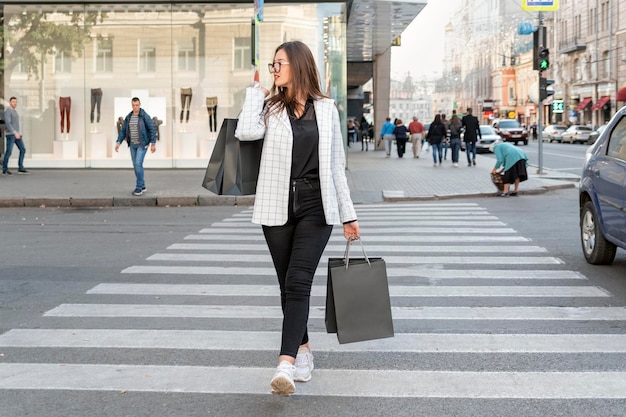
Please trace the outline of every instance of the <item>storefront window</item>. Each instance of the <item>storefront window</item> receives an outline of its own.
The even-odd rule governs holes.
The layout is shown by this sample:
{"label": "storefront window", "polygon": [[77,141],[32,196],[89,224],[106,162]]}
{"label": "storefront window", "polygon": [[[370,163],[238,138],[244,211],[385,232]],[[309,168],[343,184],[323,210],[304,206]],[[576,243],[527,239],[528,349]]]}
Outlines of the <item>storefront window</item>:
{"label": "storefront window", "polygon": [[[0,104],[7,105],[10,96],[18,97],[18,111],[25,142],[29,167],[84,167],[111,168],[131,166],[127,147],[123,145],[118,154],[114,150],[120,122],[131,110],[131,97],[139,97],[142,105],[158,127],[157,152],[146,157],[145,167],[205,167],[223,119],[237,117],[242,105],[246,88],[252,81],[250,20],[254,13],[253,4],[129,4],[22,4],[6,2],[0,7],[3,14],[3,63],[0,67]],[[345,12],[343,3],[315,3],[293,4],[265,4],[264,21],[260,27],[260,55],[263,64],[272,60],[275,48],[285,40],[300,40],[308,44],[314,53],[324,82],[323,90],[338,102],[342,118],[345,105]],[[261,71],[261,85],[271,87],[272,79],[268,71]]]}

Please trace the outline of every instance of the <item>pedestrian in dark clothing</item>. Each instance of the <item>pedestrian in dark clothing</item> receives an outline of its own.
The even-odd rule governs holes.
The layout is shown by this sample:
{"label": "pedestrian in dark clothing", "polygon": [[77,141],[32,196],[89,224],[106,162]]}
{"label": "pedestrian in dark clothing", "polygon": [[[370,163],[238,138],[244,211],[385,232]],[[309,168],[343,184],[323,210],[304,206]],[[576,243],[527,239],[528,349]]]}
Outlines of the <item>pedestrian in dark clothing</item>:
{"label": "pedestrian in dark clothing", "polygon": [[467,114],[462,118],[461,122],[464,129],[464,141],[466,144],[466,151],[468,166],[476,165],[476,142],[478,138],[482,138],[479,125],[479,121],[476,117],[472,115],[472,108],[467,108]]}
{"label": "pedestrian in dark clothing", "polygon": [[396,125],[394,129],[393,133],[396,139],[397,152],[399,158],[403,158],[404,152],[405,154],[406,143],[408,139],[408,129],[403,123],[401,119],[396,119]]}
{"label": "pedestrian in dark clothing", "polygon": [[461,121],[455,113],[451,118],[449,130],[450,134],[450,145],[451,149],[453,166],[458,168],[459,156],[459,152],[461,148],[461,140],[460,135],[462,130],[462,126]]}
{"label": "pedestrian in dark clothing", "polygon": [[442,150],[441,146],[442,142],[446,137],[447,133],[444,125],[441,120],[441,116],[437,114],[434,119],[429,128],[428,133],[428,141],[431,146],[433,150],[433,154],[434,166],[437,166],[437,161],[440,167],[442,162]]}

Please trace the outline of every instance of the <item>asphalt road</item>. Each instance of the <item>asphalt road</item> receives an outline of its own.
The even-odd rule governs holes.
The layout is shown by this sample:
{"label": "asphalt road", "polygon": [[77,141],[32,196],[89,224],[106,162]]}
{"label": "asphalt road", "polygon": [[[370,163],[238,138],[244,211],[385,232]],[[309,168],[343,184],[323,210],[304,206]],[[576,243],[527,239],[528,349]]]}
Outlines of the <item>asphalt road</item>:
{"label": "asphalt road", "polygon": [[[338,345],[324,335],[324,325],[315,308],[310,321],[316,364],[314,381],[298,388],[298,394],[285,400],[266,393],[278,346],[267,342],[263,335],[278,331],[281,321],[265,316],[242,319],[224,313],[244,306],[253,311],[277,306],[276,300],[253,292],[215,296],[214,289],[272,288],[271,263],[251,261],[265,252],[253,248],[264,242],[248,224],[246,207],[66,209],[4,209],[0,211],[3,261],[0,267],[0,375],[0,417],[43,416],[447,416],[487,415],[492,416],[622,416],[626,405],[626,348],[588,347],[601,338],[626,335],[626,319],[587,318],[588,309],[623,308],[626,304],[626,251],[620,250],[612,267],[588,266],[579,250],[576,189],[566,189],[547,194],[505,199],[463,199],[429,203],[364,205],[357,208],[371,257],[380,252],[387,258],[391,292],[417,287],[434,293],[420,296],[392,295],[392,305],[400,312],[443,314],[439,318],[396,320],[396,338],[372,342],[369,349],[358,345]],[[443,344],[440,351],[425,343],[400,343],[413,335],[455,335],[470,345]],[[576,342],[548,352],[530,349],[532,335],[570,337]],[[573,315],[565,319],[513,320],[496,316],[503,310],[527,314],[529,307],[548,315],[557,310]],[[472,338],[480,335],[520,337],[520,343],[507,350],[482,346]],[[554,395],[534,391],[522,378],[534,374],[542,384],[544,371],[562,382],[544,387]],[[73,328],[69,342],[58,343],[35,335]],[[35,339],[11,345],[8,341],[17,329],[33,332]],[[517,388],[492,382],[495,374],[519,379]],[[236,268],[229,273],[193,273],[191,268],[220,269]],[[202,381],[204,367],[221,375],[219,381]],[[156,292],[132,292],[119,289],[135,283]],[[460,308],[467,314],[487,314],[486,318],[453,317],[452,312]],[[169,293],[171,284],[183,285],[193,293]],[[218,306],[224,316],[204,317],[205,310]],[[228,331],[240,332],[235,346],[229,348]],[[214,332],[216,340],[193,336],[202,331]],[[532,277],[555,273],[570,277],[562,279]],[[445,276],[451,270],[469,274],[467,278]],[[152,343],[153,331],[171,336]],[[121,380],[124,371],[137,369],[138,375]],[[219,382],[232,382],[228,389],[209,388]],[[314,295],[312,305],[323,305],[324,296]],[[106,313],[111,306],[134,313]],[[36,389],[23,389],[19,383],[44,386]],[[247,274],[237,269],[249,266],[258,270]],[[20,371],[18,376],[2,374],[5,369]],[[130,329],[144,332],[139,335],[120,333]],[[170,337],[184,331],[188,340]],[[504,235],[517,241],[497,243]],[[324,277],[317,277],[316,285],[325,285]],[[213,245],[203,250],[188,245]],[[563,394],[571,381],[573,385],[568,395]],[[154,315],[140,315],[157,307]],[[188,313],[199,306],[199,316]],[[165,378],[166,388],[155,388]],[[388,377],[388,385],[375,386]],[[105,388],[86,388],[92,383]],[[88,313],[75,314],[75,307]]]}

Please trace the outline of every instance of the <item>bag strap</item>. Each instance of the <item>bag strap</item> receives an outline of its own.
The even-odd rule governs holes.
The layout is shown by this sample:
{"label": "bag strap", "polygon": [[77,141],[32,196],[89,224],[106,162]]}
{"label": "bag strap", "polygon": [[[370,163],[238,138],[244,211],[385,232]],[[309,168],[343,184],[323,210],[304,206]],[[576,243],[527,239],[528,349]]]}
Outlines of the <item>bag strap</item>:
{"label": "bag strap", "polygon": [[[351,240],[347,240],[346,248],[344,252],[344,259],[345,269],[348,269],[349,265],[349,255],[351,244]],[[369,266],[371,266],[370,260],[369,259],[367,255],[363,244],[360,238],[358,238],[354,240],[358,240],[361,246],[362,251],[363,255]]]}

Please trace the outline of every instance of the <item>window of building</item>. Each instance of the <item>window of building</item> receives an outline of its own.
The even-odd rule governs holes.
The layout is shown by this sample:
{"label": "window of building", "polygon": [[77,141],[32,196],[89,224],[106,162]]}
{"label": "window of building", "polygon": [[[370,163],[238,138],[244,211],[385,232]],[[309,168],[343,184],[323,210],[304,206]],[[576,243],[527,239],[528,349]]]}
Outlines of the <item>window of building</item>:
{"label": "window of building", "polygon": [[196,71],[196,38],[191,38],[193,39],[183,41],[179,41],[177,45],[178,51],[178,71]]}
{"label": "window of building", "polygon": [[103,38],[96,41],[95,71],[96,72],[113,72],[112,60],[113,44],[113,40],[108,38]]}
{"label": "window of building", "polygon": [[577,59],[575,59],[573,64],[574,66],[574,72],[573,70],[574,76],[574,80],[577,81],[582,79],[582,65],[581,60]]}
{"label": "window of building", "polygon": [[588,12],[588,35],[592,35],[596,33],[596,9],[594,8],[590,8]]}
{"label": "window of building", "polygon": [[64,51],[58,51],[54,56],[54,69],[55,73],[70,73],[72,68],[72,63],[70,55]]}
{"label": "window of building", "polygon": [[602,54],[601,69],[600,73],[602,77],[607,78],[611,77],[610,76],[610,70],[609,51],[604,51]]}
{"label": "window of building", "polygon": [[140,41],[139,48],[139,72],[156,72],[156,47],[154,43],[145,41]]}
{"label": "window of building", "polygon": [[610,2],[606,1],[601,4],[600,25],[600,31],[606,31],[608,30],[609,10],[609,3]]}
{"label": "window of building", "polygon": [[581,36],[582,34],[582,23],[581,15],[578,15],[574,17],[574,33],[577,38]]}
{"label": "window of building", "polygon": [[250,37],[238,37],[234,39],[233,70],[246,70],[250,68],[251,62],[251,41]]}

